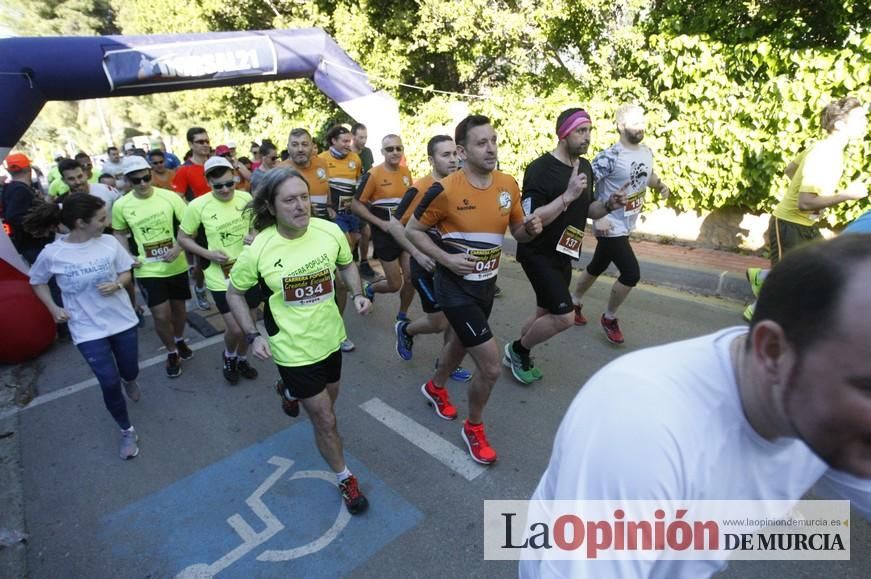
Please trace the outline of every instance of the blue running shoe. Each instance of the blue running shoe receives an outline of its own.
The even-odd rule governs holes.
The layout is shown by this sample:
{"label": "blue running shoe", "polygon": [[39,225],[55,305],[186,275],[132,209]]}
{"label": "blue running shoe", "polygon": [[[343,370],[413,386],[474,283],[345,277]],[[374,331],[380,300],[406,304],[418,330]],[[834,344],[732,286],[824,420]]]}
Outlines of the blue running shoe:
{"label": "blue running shoe", "polygon": [[407,334],[406,329],[410,322],[406,320],[400,320],[395,323],[396,347],[397,353],[402,360],[411,360],[413,355],[413,338]]}

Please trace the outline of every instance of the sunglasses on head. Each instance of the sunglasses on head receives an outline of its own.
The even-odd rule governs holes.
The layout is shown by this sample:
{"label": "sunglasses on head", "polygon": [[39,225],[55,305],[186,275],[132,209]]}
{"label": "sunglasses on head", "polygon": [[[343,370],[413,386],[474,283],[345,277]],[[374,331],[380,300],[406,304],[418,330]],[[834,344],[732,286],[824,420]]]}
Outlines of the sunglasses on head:
{"label": "sunglasses on head", "polygon": [[385,148],[384,146],[384,151],[389,153],[396,152],[402,152],[404,147],[400,146],[386,146]]}
{"label": "sunglasses on head", "polygon": [[147,183],[151,182],[152,178],[153,177],[149,174],[141,177],[136,177],[128,176],[127,179],[132,185],[137,185],[141,183]]}
{"label": "sunglasses on head", "polygon": [[210,140],[206,139],[197,139],[199,140],[195,140],[192,142],[198,145],[206,145],[210,144]]}
{"label": "sunglasses on head", "polygon": [[227,189],[231,189],[235,187],[235,180],[224,182],[214,182],[210,184],[214,190]]}

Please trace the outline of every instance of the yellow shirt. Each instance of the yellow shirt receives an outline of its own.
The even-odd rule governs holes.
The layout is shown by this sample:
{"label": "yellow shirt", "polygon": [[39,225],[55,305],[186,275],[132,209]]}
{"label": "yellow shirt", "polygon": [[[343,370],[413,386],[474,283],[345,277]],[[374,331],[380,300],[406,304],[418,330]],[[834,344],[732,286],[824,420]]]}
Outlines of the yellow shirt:
{"label": "yellow shirt", "polygon": [[799,209],[799,201],[800,193],[810,193],[822,196],[830,196],[834,195],[844,169],[843,147],[828,138],[813,144],[794,159],[798,166],[782,201],[778,204],[773,213],[776,218],[801,225],[812,226],[819,220],[821,211],[803,211]]}

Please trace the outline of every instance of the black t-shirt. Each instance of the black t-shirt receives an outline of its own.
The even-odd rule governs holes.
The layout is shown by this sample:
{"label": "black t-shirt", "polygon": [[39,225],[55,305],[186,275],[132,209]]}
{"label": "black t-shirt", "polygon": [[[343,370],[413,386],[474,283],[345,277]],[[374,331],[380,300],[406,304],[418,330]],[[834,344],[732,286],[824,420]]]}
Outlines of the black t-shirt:
{"label": "black t-shirt", "polygon": [[[582,231],[585,227],[592,198],[593,175],[590,161],[580,157],[578,171],[587,174],[587,187],[580,197],[568,206],[567,210],[559,214],[552,223],[546,226],[540,234],[527,243],[518,243],[517,256],[521,260],[530,255],[538,255],[552,257],[562,261],[571,261],[569,256],[555,249],[565,229],[570,225]],[[527,168],[524,174],[522,193],[522,201],[525,214],[530,214],[540,207],[548,204],[565,192],[572,174],[572,167],[566,165],[548,152],[533,161]]]}
{"label": "black t-shirt", "polygon": [[18,181],[10,181],[3,186],[2,195],[2,213],[4,221],[8,224],[11,230],[11,239],[17,251],[24,256],[29,263],[33,263],[36,257],[46,244],[52,242],[52,237],[36,238],[24,230],[22,223],[26,215],[38,201],[36,192],[30,186]]}

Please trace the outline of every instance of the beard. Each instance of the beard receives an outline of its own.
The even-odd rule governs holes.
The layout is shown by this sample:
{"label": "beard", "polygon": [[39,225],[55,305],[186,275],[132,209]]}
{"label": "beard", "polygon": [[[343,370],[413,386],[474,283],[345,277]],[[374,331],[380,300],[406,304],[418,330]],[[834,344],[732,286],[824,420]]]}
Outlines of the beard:
{"label": "beard", "polygon": [[637,130],[625,129],[624,134],[627,140],[632,144],[637,145],[643,140],[644,136],[644,130]]}

